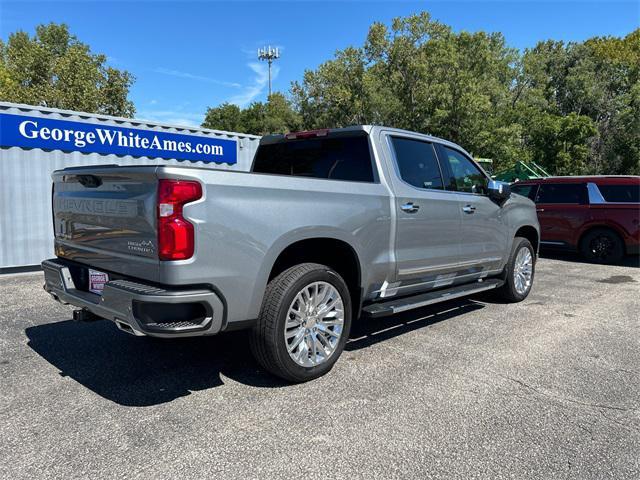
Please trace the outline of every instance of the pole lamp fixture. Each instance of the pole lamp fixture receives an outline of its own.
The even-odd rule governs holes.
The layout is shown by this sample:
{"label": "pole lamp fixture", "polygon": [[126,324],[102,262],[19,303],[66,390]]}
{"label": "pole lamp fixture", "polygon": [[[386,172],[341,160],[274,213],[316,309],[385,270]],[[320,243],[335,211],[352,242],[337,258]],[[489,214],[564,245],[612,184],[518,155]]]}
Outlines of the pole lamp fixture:
{"label": "pole lamp fixture", "polygon": [[272,93],[272,82],[271,69],[273,61],[279,59],[280,55],[279,48],[269,46],[258,49],[258,59],[264,61],[268,61],[269,81],[269,98]]}

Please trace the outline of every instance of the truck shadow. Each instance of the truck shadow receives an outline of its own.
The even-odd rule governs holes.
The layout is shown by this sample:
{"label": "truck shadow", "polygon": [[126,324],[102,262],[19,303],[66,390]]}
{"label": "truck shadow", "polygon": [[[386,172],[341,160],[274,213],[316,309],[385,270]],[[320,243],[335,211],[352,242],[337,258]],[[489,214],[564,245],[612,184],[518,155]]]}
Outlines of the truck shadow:
{"label": "truck shadow", "polygon": [[59,370],[59,375],[71,378],[102,397],[124,406],[149,406],[169,402],[197,391],[213,388],[224,384],[221,374],[239,382],[258,387],[281,387],[287,384],[262,371],[250,355],[245,332],[232,332],[218,336],[175,339],[159,339],[132,336],[117,329],[113,323],[107,320],[84,323],[68,320],[26,328],[28,346]]}
{"label": "truck shadow", "polygon": [[468,299],[460,299],[418,309],[389,317],[384,317],[376,319],[361,319],[353,323],[349,340],[345,347],[347,351],[359,350],[390,339],[455,317],[460,315],[484,308],[484,304]]}
{"label": "truck shadow", "polygon": [[[220,375],[240,383],[261,388],[280,388],[289,384],[263,371],[249,354],[247,332],[231,332],[217,336],[166,340],[132,336],[120,331],[109,320],[81,323],[67,320],[59,322],[34,326],[25,330],[29,347],[59,370],[59,375],[71,378],[102,397],[123,406],[142,407],[167,403],[196,391],[211,389],[223,385],[225,380]],[[353,323],[351,338],[345,350],[354,351],[483,307],[483,305],[469,300],[449,302],[378,320],[361,319]]]}
{"label": "truck shadow", "polygon": [[[574,252],[563,252],[555,250],[540,250],[539,254],[541,258],[578,263],[590,264],[590,262],[580,255]],[[640,255],[626,255],[618,262],[608,265],[611,266],[620,266],[640,268]],[[602,264],[594,264],[598,266]]]}

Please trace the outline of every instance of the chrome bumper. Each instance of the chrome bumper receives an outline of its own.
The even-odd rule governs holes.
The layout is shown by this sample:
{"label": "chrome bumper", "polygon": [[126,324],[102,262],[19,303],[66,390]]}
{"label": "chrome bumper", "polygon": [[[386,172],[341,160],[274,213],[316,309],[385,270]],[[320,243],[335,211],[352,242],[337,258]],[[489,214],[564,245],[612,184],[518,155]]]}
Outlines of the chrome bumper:
{"label": "chrome bumper", "polygon": [[[114,321],[120,329],[135,335],[145,335],[159,337],[177,337],[211,335],[217,333],[222,329],[224,314],[224,305],[219,296],[211,290],[199,288],[193,289],[167,289],[128,280],[112,280],[106,283],[102,295],[95,294],[77,289],[72,277],[69,264],[59,259],[53,259],[42,262],[45,279],[44,289],[61,303],[73,305],[87,310],[100,317]],[[171,310],[177,312],[196,311],[202,313],[191,319],[178,318],[174,321],[166,318],[166,311]],[[151,312],[161,312],[164,308],[165,318],[161,321],[155,321]]]}

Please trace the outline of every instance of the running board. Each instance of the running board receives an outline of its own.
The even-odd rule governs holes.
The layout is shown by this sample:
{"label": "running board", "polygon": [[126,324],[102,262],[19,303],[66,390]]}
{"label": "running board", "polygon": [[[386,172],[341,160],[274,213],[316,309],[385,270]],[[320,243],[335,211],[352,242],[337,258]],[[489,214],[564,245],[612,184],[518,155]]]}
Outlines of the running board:
{"label": "running board", "polygon": [[500,287],[504,284],[504,281],[497,279],[491,279],[470,284],[460,285],[449,288],[397,299],[371,304],[366,306],[362,309],[364,317],[375,318],[392,315],[402,312],[457,298],[464,297]]}

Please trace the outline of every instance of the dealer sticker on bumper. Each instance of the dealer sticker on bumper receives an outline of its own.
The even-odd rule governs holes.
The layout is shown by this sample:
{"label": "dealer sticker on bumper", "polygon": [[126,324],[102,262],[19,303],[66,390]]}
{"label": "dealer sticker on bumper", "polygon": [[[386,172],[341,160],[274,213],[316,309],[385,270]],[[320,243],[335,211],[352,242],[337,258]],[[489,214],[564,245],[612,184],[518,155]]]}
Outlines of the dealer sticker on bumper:
{"label": "dealer sticker on bumper", "polygon": [[89,269],[89,291],[96,294],[102,294],[103,292],[105,283],[107,283],[109,279],[107,273],[102,272],[91,269]]}

